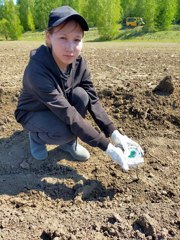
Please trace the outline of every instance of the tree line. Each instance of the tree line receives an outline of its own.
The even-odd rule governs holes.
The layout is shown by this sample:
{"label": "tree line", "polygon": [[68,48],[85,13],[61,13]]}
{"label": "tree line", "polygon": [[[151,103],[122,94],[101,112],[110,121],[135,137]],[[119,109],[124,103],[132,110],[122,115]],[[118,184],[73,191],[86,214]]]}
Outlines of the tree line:
{"label": "tree line", "polygon": [[17,0],[15,4],[13,0],[0,0],[0,34],[6,38],[4,39],[19,39],[22,33],[28,31],[45,30],[47,26],[48,16],[50,11],[55,8],[64,5],[69,5],[85,17],[88,22],[90,27],[97,27],[100,37],[104,39],[112,39],[116,37],[122,24],[127,17],[142,17],[145,23],[142,31],[150,32],[154,31],[169,30],[173,23],[180,24],[180,0],[53,0],[49,1],[45,0]]}

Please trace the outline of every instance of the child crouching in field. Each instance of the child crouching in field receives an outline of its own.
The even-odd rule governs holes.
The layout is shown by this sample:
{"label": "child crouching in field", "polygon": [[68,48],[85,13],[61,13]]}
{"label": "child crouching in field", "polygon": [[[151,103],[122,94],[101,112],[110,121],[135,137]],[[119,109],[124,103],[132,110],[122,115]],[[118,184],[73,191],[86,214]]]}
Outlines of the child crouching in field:
{"label": "child crouching in field", "polygon": [[[123,135],[117,130],[100,103],[92,83],[85,59],[80,55],[82,48],[82,44],[84,31],[88,31],[88,25],[85,19],[73,9],[67,6],[63,6],[51,11],[49,18],[48,27],[46,31],[46,45],[48,46],[43,45],[31,53],[30,60],[25,70],[23,80],[23,87],[15,114],[16,120],[29,132],[30,150],[33,157],[38,160],[44,160],[49,156],[46,148],[46,144],[50,144],[59,145],[60,149],[67,152],[75,159],[83,161],[90,158],[90,154],[87,149],[82,146],[78,143],[78,138],[93,147],[97,147],[111,157],[114,162],[120,165],[122,169],[126,170],[130,169],[123,153],[127,148],[129,143],[139,146],[139,145],[127,137]],[[100,133],[93,128],[85,119],[87,111],[89,112],[101,131]],[[121,145],[122,149],[115,146]]]}

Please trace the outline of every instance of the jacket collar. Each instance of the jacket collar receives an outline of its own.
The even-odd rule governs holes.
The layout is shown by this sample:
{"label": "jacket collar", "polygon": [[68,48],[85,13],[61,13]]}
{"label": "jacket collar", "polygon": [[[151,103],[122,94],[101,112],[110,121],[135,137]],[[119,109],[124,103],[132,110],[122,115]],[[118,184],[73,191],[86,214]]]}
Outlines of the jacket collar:
{"label": "jacket collar", "polygon": [[47,69],[52,72],[56,75],[58,76],[60,75],[65,79],[69,76],[70,76],[72,72],[75,68],[76,64],[76,61],[75,61],[70,65],[69,65],[67,73],[63,73],[59,68],[54,59],[52,55],[52,49],[44,45],[41,45],[38,49],[32,50],[30,54],[30,57],[32,61],[36,61],[46,68]]}

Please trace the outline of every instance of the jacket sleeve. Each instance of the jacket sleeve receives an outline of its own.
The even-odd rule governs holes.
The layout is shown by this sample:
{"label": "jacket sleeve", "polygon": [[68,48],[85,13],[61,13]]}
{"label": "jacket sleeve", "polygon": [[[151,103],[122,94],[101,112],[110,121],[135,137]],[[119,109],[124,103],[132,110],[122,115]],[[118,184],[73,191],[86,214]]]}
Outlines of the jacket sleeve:
{"label": "jacket sleeve", "polygon": [[81,140],[94,147],[98,147],[104,151],[107,149],[107,145],[109,144],[109,140],[101,133],[97,131],[84,119],[81,116],[78,112],[68,101],[64,96],[62,90],[58,89],[55,85],[54,81],[51,79],[54,77],[49,75],[43,71],[39,71],[34,72],[28,71],[26,74],[26,82],[27,86],[26,86],[36,99],[42,103],[56,115],[62,121],[69,126],[71,130],[74,135],[79,137]]}
{"label": "jacket sleeve", "polygon": [[91,80],[90,73],[86,64],[86,62],[82,57],[83,64],[82,62],[81,66],[84,66],[84,70],[81,83],[81,87],[85,89],[88,94],[90,98],[89,108],[88,109],[92,117],[100,129],[106,136],[106,137],[110,137],[110,136],[115,129],[113,122],[112,122],[102,106],[100,102],[95,89]]}

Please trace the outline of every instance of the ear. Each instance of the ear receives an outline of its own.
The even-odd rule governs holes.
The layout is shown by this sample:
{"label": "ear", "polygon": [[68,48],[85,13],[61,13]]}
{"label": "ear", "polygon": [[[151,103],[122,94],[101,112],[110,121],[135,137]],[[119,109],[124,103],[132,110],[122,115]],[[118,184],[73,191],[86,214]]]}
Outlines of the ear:
{"label": "ear", "polygon": [[45,31],[45,41],[47,46],[50,47],[51,47],[50,33],[49,31]]}

